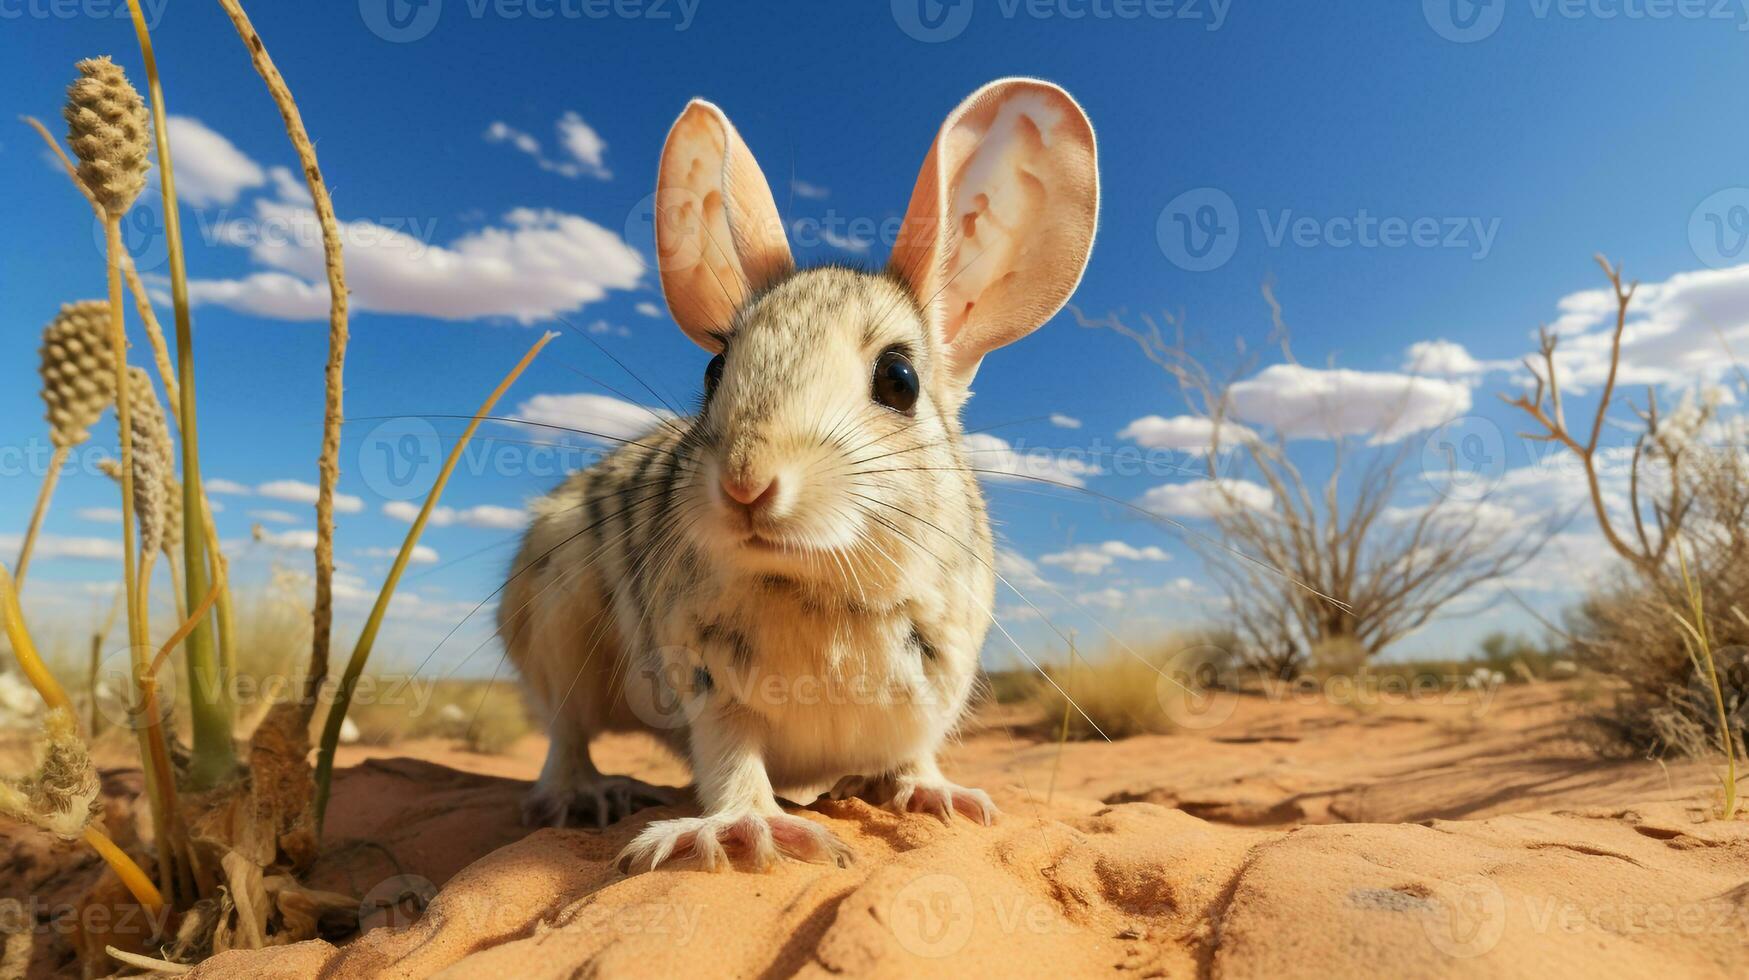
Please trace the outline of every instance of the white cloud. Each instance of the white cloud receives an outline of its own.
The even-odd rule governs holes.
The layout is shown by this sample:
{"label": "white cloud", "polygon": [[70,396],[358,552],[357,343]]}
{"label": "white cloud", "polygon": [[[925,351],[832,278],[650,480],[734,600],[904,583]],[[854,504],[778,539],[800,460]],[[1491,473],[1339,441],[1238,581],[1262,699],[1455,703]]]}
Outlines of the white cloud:
{"label": "white cloud", "polygon": [[122,522],[123,516],[121,509],[109,507],[87,507],[76,510],[76,516],[82,520],[95,523],[118,524]]}
{"label": "white cloud", "polygon": [[1022,479],[1028,482],[1045,481],[1077,487],[1084,486],[1087,477],[1102,472],[1097,465],[1069,456],[1055,456],[1041,449],[1019,453],[1005,440],[987,433],[970,433],[964,436],[963,442],[970,466],[978,469],[980,478],[999,480]]}
{"label": "white cloud", "polygon": [[[314,505],[318,497],[319,489],[316,485],[294,480],[278,480],[261,484],[254,489],[257,494],[264,497]],[[339,513],[358,513],[364,509],[364,503],[361,498],[347,494],[335,493],[333,502],[335,511]]]}
{"label": "white cloud", "polygon": [[[644,259],[614,232],[581,217],[547,209],[517,208],[505,213],[502,224],[471,231],[445,245],[436,242],[437,219],[396,219],[348,221],[341,226],[353,309],[454,320],[506,318],[526,325],[573,312],[604,297],[609,290],[635,288],[643,277]],[[198,304],[219,305],[260,316],[292,320],[320,320],[329,314],[320,229],[313,212],[303,203],[257,199],[252,218],[233,220],[210,229],[217,238],[245,248],[262,269],[237,279],[191,281],[190,296]]]}
{"label": "white cloud", "polygon": [[[1749,353],[1749,263],[1725,269],[1679,273],[1661,282],[1640,284],[1636,292],[1623,335],[1619,383],[1632,386],[1678,384],[1715,379],[1733,369],[1720,338],[1741,358]],[[1577,391],[1600,385],[1607,371],[1616,308],[1612,291],[1606,287],[1569,294],[1558,301],[1559,316],[1549,327],[1561,337],[1555,360],[1564,390]]]}
{"label": "white cloud", "polygon": [[[1535,522],[1535,518],[1512,508],[1489,501],[1470,501],[1451,499],[1437,506],[1428,520],[1430,527],[1451,532],[1473,533],[1494,537],[1526,531]],[[1400,525],[1414,523],[1428,514],[1433,505],[1388,506],[1381,515],[1387,522]]]}
{"label": "white cloud", "polygon": [[630,440],[645,434],[661,421],[675,417],[665,409],[648,407],[609,396],[591,393],[539,394],[523,402],[517,409],[517,419],[548,429],[583,430],[575,433],[590,438],[598,436],[608,441]]}
{"label": "white cloud", "polygon": [[1042,586],[1046,584],[1035,563],[1012,549],[998,547],[995,552],[994,571],[1011,586],[1018,588]]}
{"label": "white cloud", "polygon": [[1219,481],[1203,480],[1186,483],[1167,484],[1150,489],[1139,502],[1143,508],[1165,516],[1201,518],[1218,515],[1230,508],[1267,509],[1273,505],[1273,497],[1266,487],[1250,481],[1235,479],[1224,479]]}
{"label": "white cloud", "polygon": [[204,490],[210,495],[250,495],[253,491],[247,486],[235,481],[219,478],[217,479],[204,479],[202,483]]}
{"label": "white cloud", "polygon": [[306,529],[295,529],[283,531],[272,531],[258,525],[253,530],[253,540],[274,548],[296,551],[313,551],[318,541],[317,531]]}
{"label": "white cloud", "polygon": [[252,510],[247,512],[247,516],[259,521],[280,524],[295,524],[301,519],[297,516],[282,510],[264,509],[266,510]]}
{"label": "white cloud", "polygon": [[[437,564],[440,559],[438,552],[434,549],[424,545],[415,545],[414,549],[409,561],[414,564]],[[398,556],[399,548],[374,547],[359,550],[358,554],[366,557],[392,560]]]}
{"label": "white cloud", "polygon": [[276,196],[282,200],[309,206],[314,203],[307,184],[302,177],[285,166],[273,166],[268,171]]}
{"label": "white cloud", "polygon": [[585,173],[599,179],[610,179],[612,175],[603,162],[607,144],[575,111],[567,111],[556,124],[561,146]]}
{"label": "white cloud", "polygon": [[608,144],[574,111],[566,111],[555,124],[559,145],[564,157],[557,159],[547,157],[540,140],[528,133],[500,121],[494,121],[488,126],[483,138],[490,143],[506,143],[535,161],[541,169],[572,179],[587,175],[604,181],[613,176],[603,161]]}
{"label": "white cloud", "polygon": [[634,308],[636,312],[644,316],[654,318],[660,318],[664,315],[660,306],[653,302],[647,301],[643,301],[636,304]]}
{"label": "white cloud", "polygon": [[[525,510],[493,505],[480,505],[469,508],[458,509],[442,506],[435,507],[428,521],[431,526],[444,527],[455,525],[486,529],[518,530],[528,524],[528,514]],[[394,501],[383,505],[383,514],[406,523],[413,523],[421,509],[419,505],[406,501]]]}
{"label": "white cloud", "polygon": [[1128,589],[1109,587],[1082,593],[1076,596],[1076,601],[1082,605],[1104,609],[1111,612],[1128,610],[1132,617],[1138,614],[1156,610],[1163,603],[1199,598],[1202,592],[1196,582],[1186,577],[1178,577],[1154,586],[1144,586]]}
{"label": "white cloud", "polygon": [[[69,537],[46,534],[40,534],[36,540],[32,554],[33,559],[122,560],[122,550],[119,538]],[[0,534],[0,553],[15,555],[22,546],[22,536],[15,534]]]}
{"label": "white cloud", "polygon": [[1122,541],[1111,540],[1098,545],[1083,545],[1061,552],[1042,556],[1038,561],[1042,564],[1061,567],[1076,575],[1096,575],[1102,573],[1118,560],[1143,561],[1168,561],[1171,556],[1159,547],[1150,545],[1139,548]]}
{"label": "white cloud", "polygon": [[791,186],[795,196],[806,199],[817,200],[827,198],[830,192],[826,187],[809,183],[799,179],[792,179]]}
{"label": "white cloud", "polygon": [[[1157,415],[1149,415],[1133,421],[1118,433],[1118,437],[1132,440],[1144,448],[1190,452],[1206,452],[1215,428],[1213,420],[1195,416],[1178,416],[1167,418]],[[1256,438],[1255,433],[1243,426],[1232,422],[1224,422],[1221,428],[1221,441],[1223,446],[1230,447],[1240,442]]]}
{"label": "white cloud", "polygon": [[184,203],[198,207],[233,204],[244,190],[264,185],[268,178],[263,169],[223,136],[192,117],[169,115],[166,121],[174,162],[178,196]]}
{"label": "white cloud", "polygon": [[820,240],[833,248],[857,254],[863,254],[869,251],[872,242],[851,235],[843,234],[829,227],[821,226],[817,230]]}
{"label": "white cloud", "polygon": [[610,323],[606,320],[598,319],[589,324],[586,329],[591,334],[620,336],[624,337],[631,336],[631,330],[624,326]]}
{"label": "white cloud", "polygon": [[1067,429],[1077,429],[1081,428],[1083,423],[1080,419],[1061,413],[1052,413],[1049,417],[1050,423],[1054,426]]}
{"label": "white cloud", "polygon": [[1477,380],[1488,372],[1513,368],[1517,361],[1484,361],[1474,358],[1462,344],[1443,339],[1414,342],[1406,349],[1402,370],[1410,374],[1459,379]]}
{"label": "white cloud", "polygon": [[1234,414],[1243,421],[1270,427],[1291,438],[1331,438],[1364,434],[1373,445],[1392,442],[1416,432],[1435,427],[1467,412],[1471,404],[1470,388],[1458,382],[1399,373],[1310,368],[1295,364],[1276,364],[1230,388]]}
{"label": "white cloud", "polygon": [[291,320],[311,320],[325,318],[329,311],[328,293],[325,285],[315,285],[282,273],[263,272],[232,280],[192,280],[187,284],[191,304],[221,306],[240,312],[272,319]]}

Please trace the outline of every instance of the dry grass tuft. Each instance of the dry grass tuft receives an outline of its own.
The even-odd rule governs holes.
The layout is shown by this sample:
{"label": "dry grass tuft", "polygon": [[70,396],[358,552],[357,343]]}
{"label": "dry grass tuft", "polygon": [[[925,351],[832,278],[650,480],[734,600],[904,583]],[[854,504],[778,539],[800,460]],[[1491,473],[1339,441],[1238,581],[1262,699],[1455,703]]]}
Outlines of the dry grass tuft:
{"label": "dry grass tuft", "polygon": [[1181,720],[1197,715],[1197,699],[1210,689],[1228,682],[1232,646],[1194,635],[1171,638],[1146,651],[1126,649],[1107,650],[1091,660],[1077,656],[1070,664],[1045,668],[1048,678],[1030,676],[1031,702],[1041,708],[1050,721],[1053,735],[1071,740],[1112,739],[1171,732],[1181,727]]}

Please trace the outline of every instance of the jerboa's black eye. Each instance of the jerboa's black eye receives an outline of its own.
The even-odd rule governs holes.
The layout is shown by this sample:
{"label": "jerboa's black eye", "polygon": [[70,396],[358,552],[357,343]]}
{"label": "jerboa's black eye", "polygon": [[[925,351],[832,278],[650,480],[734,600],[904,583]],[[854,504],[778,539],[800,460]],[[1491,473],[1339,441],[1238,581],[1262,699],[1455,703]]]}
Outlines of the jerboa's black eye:
{"label": "jerboa's black eye", "polygon": [[902,351],[890,350],[880,355],[875,364],[872,383],[872,398],[878,403],[899,412],[911,413],[920,394],[920,382],[916,371],[909,359]]}
{"label": "jerboa's black eye", "polygon": [[710,360],[705,371],[704,382],[704,394],[707,401],[712,397],[721,379],[725,365],[725,356],[719,352]]}

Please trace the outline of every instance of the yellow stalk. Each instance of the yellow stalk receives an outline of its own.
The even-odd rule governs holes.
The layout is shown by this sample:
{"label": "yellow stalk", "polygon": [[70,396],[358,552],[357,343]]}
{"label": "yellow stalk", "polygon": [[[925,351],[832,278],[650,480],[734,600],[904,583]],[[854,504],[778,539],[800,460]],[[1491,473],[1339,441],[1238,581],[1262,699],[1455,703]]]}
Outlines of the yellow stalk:
{"label": "yellow stalk", "polygon": [[135,550],[137,516],[134,511],[133,433],[131,424],[130,387],[127,374],[126,352],[127,346],[123,316],[118,257],[122,250],[118,217],[107,217],[105,223],[111,319],[110,336],[112,360],[116,382],[115,406],[119,432],[123,535],[123,570],[130,645],[141,648],[147,632],[141,619]]}
{"label": "yellow stalk", "polygon": [[70,452],[70,446],[57,446],[51,458],[49,469],[45,474],[16,565],[16,585],[21,588],[27,571],[33,548],[58,482],[60,473]]}
{"label": "yellow stalk", "polygon": [[[306,723],[314,713],[316,697],[328,674],[331,647],[334,558],[334,491],[338,480],[341,427],[343,420],[343,373],[349,337],[348,300],[339,224],[316,155],[293,95],[239,0],[218,0],[250,54],[251,61],[279,111],[289,140],[298,158],[321,231],[330,304],[328,356],[324,372],[325,394],[322,446],[318,461],[318,494],[316,506],[315,600],[312,612],[312,643],[310,664],[306,673],[303,718]],[[138,24],[140,18],[138,0],[129,0]]]}
{"label": "yellow stalk", "polygon": [[[4,630],[23,672],[36,689],[50,712],[63,709],[72,714],[72,705],[64,690],[44,665],[26,628],[13,579],[4,567],[0,565],[0,617],[4,622]],[[87,825],[83,833],[84,839],[113,870],[141,905],[154,912],[162,908],[164,903],[161,894],[141,868],[94,825]]]}
{"label": "yellow stalk", "polygon": [[151,912],[158,912],[165,905],[162,895],[142,869],[120,848],[94,825],[89,825],[84,829],[83,838],[110,867],[139,904]]}
{"label": "yellow stalk", "polygon": [[495,405],[526,369],[538,354],[557,334],[549,331],[537,341],[491,393],[472,418],[453,447],[400,549],[344,671],[338,690],[325,722],[317,758],[315,812],[318,835],[321,829],[329,794],[335,752],[354,688],[367,662],[382,622],[401,577],[412,556],[424,529],[468,443],[484,417],[490,415]]}
{"label": "yellow stalk", "polygon": [[1689,600],[1691,623],[1678,616],[1678,621],[1693,639],[1699,655],[1690,650],[1690,655],[1709,683],[1718,718],[1721,746],[1726,758],[1726,772],[1722,779],[1724,796],[1722,811],[1723,820],[1734,819],[1737,807],[1738,780],[1734,737],[1711,644],[1711,637],[1705,621],[1704,600],[1699,586],[1689,573],[1684,550],[1678,540],[1676,550],[1682,581]]}
{"label": "yellow stalk", "polygon": [[61,708],[72,709],[71,702],[58,682],[42,661],[26,628],[14,580],[4,566],[0,566],[0,618],[4,624],[4,631],[26,679],[30,681],[50,710]]}
{"label": "yellow stalk", "polygon": [[[154,363],[166,392],[169,414],[180,437],[184,437],[180,388],[162,328],[151,304],[151,300],[130,256],[125,253],[121,256],[123,277],[145,329],[152,351]],[[216,604],[221,672],[227,679],[233,675],[234,625],[233,603],[228,584]],[[104,218],[104,209],[79,177],[76,166],[46,127],[37,118],[26,116],[23,120],[36,131],[50,150],[59,160],[76,189],[85,197],[99,219]],[[222,553],[209,501],[203,491],[199,496],[201,527],[206,539],[206,549],[214,567],[209,573],[211,579],[228,581],[228,563]],[[178,569],[173,569],[179,588],[185,579]],[[17,578],[22,586],[24,565],[21,561]]]}

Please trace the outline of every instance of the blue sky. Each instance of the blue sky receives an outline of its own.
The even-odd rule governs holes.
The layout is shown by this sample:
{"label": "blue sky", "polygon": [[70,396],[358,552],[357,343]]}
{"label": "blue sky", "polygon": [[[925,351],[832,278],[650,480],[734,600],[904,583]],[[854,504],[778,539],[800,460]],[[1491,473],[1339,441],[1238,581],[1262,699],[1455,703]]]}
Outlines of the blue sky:
{"label": "blue sky", "polygon": [[[342,491],[357,501],[341,518],[340,554],[355,591],[374,590],[403,531],[380,454],[418,424],[376,431],[381,417],[466,414],[544,327],[567,331],[505,403],[529,416],[603,409],[609,399],[656,402],[577,331],[608,348],[671,402],[690,401],[706,359],[661,311],[644,211],[665,130],[689,97],[707,96],[728,112],[766,171],[802,261],[884,261],[878,227],[900,215],[935,126],[962,96],[993,77],[1026,73],[1059,82],[1081,101],[1099,133],[1104,213],[1092,260],[1074,303],[1089,313],[1182,312],[1204,353],[1218,360],[1269,330],[1260,284],[1274,282],[1303,364],[1399,374],[1413,343],[1446,340],[1419,361],[1439,405],[1498,439],[1502,476],[1491,500],[1529,514],[1573,503],[1497,401],[1539,321],[1571,325],[1576,378],[1595,368],[1583,341],[1598,330],[1584,297],[1602,283],[1590,255],[1601,250],[1653,284],[1655,336],[1629,354],[1637,379],[1675,389],[1717,376],[1713,331],[1749,330],[1749,276],[1737,264],[1749,199],[1749,11],[1742,5],[1504,0],[1377,4],[981,0],[750,4],[558,0],[349,0],[318,5],[255,3],[253,17],[297,96],[342,217],[352,223],[355,302]],[[325,306],[296,188],[274,169],[294,164],[277,116],[216,4],[149,2],[172,115],[195,292],[206,473],[250,492],[217,495],[223,536],[239,543],[239,576],[263,581],[274,562],[301,570],[313,510],[286,481],[313,483],[320,428]],[[1031,594],[1062,628],[1147,632],[1209,615],[1207,586],[1183,537],[1095,501],[992,484],[993,510],[1011,550],[1051,584]],[[1132,422],[1185,414],[1174,387],[1117,334],[1080,328],[1066,311],[1039,333],[985,362],[967,423],[1024,448],[1113,449],[1146,440]],[[102,266],[89,212],[27,128],[0,127],[0,226],[8,231],[0,282],[12,326],[0,418],[40,418],[32,367],[38,331],[62,301],[102,295]],[[438,560],[415,567],[392,652],[416,660],[498,583],[522,503],[557,482],[523,443],[550,435],[493,425],[478,460],[448,491],[449,522],[424,538]],[[57,131],[60,99],[76,59],[109,52],[142,81],[132,31],[105,0],[0,0],[0,116],[37,115]],[[57,498],[28,597],[46,622],[81,618],[115,568],[88,539],[113,538],[114,490],[101,475],[74,473]],[[39,427],[18,421],[3,436],[0,546],[10,550],[37,491]],[[1584,514],[1521,593],[1552,615],[1599,564]],[[1461,614],[1403,643],[1402,655],[1461,652],[1489,628],[1528,629],[1515,606]],[[1185,474],[1077,474],[1099,493],[1136,501]],[[488,672],[497,654],[470,625],[437,654],[446,669]],[[163,273],[149,221],[132,239],[144,272]],[[1294,455],[1315,473],[1329,444],[1302,438]],[[1048,647],[1049,632],[1019,614],[1015,634]],[[1122,547],[1089,562],[1077,548],[1113,541]],[[281,542],[241,546],[256,522]],[[1186,252],[1179,216],[1208,238]],[[453,436],[461,423],[431,419],[435,433]],[[1404,506],[1428,495],[1410,480]],[[1425,441],[1433,422],[1400,436]]]}

